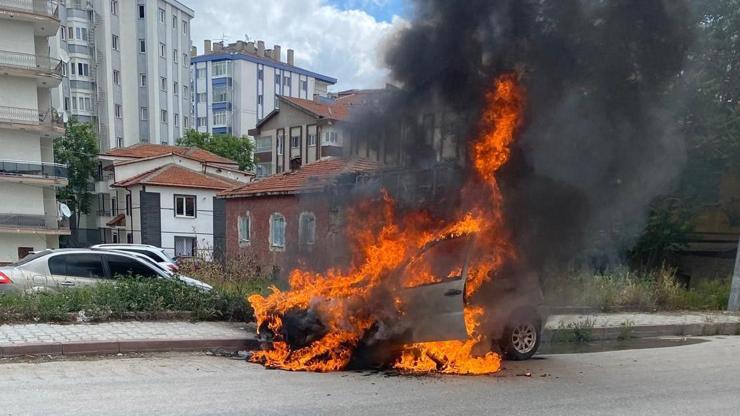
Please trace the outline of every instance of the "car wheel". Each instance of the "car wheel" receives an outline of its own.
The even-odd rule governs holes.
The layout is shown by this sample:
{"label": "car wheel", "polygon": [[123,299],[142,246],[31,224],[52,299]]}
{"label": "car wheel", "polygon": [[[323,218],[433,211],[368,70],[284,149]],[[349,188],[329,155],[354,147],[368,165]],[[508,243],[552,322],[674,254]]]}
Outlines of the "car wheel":
{"label": "car wheel", "polygon": [[532,357],[538,349],[540,344],[541,326],[539,319],[532,317],[522,319],[518,319],[510,323],[505,330],[504,335],[501,341],[501,347],[505,354],[506,358],[513,360],[526,360]]}

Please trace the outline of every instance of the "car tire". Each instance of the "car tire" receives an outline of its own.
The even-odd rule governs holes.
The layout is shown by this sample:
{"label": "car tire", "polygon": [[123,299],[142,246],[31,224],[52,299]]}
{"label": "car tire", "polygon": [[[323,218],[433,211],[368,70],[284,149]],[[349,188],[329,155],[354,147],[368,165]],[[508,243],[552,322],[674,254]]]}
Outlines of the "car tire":
{"label": "car tire", "polygon": [[505,328],[500,344],[502,350],[507,359],[516,361],[527,360],[533,356],[539,348],[541,336],[541,321],[535,314],[530,312],[513,318]]}

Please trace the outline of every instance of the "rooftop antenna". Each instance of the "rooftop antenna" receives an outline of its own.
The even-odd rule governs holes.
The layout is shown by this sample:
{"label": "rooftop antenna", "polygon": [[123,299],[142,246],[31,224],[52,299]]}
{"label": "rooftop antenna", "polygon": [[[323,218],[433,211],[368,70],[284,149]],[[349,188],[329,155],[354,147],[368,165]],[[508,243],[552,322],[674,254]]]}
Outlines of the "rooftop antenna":
{"label": "rooftop antenna", "polygon": [[245,33],[244,36],[246,42],[249,42],[250,40],[250,39],[249,35]]}

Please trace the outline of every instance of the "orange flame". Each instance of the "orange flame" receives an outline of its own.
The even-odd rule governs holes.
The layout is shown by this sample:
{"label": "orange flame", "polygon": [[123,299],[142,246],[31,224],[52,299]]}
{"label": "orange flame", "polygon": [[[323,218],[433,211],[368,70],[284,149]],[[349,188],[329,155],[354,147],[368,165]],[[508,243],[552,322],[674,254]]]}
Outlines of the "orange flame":
{"label": "orange flame", "polygon": [[[267,326],[275,335],[272,349],[256,352],[249,360],[274,368],[325,372],[346,368],[359,342],[377,319],[380,312],[371,306],[377,301],[376,289],[384,285],[391,289],[438,281],[427,265],[411,265],[397,283],[390,275],[429,242],[447,237],[477,233],[475,257],[470,261],[465,291],[465,318],[468,340],[410,344],[403,347],[393,367],[406,372],[433,372],[463,374],[483,374],[495,372],[500,368],[500,357],[490,350],[489,341],[481,329],[481,321],[485,315],[485,309],[473,303],[473,296],[489,278],[491,270],[496,270],[507,260],[517,258],[506,234],[501,207],[502,200],[496,180],[496,173],[510,157],[510,146],[521,123],[524,106],[523,92],[513,75],[505,75],[496,79],[490,91],[485,93],[485,107],[480,123],[480,134],[471,145],[472,164],[476,174],[467,184],[462,193],[472,195],[468,209],[462,209],[458,220],[446,225],[436,223],[421,211],[397,218],[391,196],[383,193],[383,210],[373,210],[370,204],[360,206],[348,214],[347,235],[353,250],[353,264],[348,271],[331,270],[323,275],[296,269],[289,276],[291,291],[281,291],[274,287],[270,296],[253,295],[249,297],[259,327]],[[319,316],[327,334],[293,350],[283,337],[283,316],[290,311],[309,308]],[[394,306],[399,311],[403,310],[403,300],[394,296]],[[482,346],[483,354],[476,353]]]}

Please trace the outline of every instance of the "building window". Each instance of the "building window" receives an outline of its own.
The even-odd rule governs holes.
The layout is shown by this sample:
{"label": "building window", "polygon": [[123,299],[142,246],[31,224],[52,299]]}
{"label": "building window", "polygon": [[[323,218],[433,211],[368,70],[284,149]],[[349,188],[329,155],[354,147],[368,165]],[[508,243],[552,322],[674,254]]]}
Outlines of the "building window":
{"label": "building window", "polygon": [[173,29],[177,30],[178,20],[177,16],[173,15],[172,18],[172,23]]}
{"label": "building window", "polygon": [[65,111],[69,111],[70,107],[70,101],[69,97],[64,97],[64,109]]}
{"label": "building window", "polygon": [[113,80],[114,84],[119,85],[120,85],[120,71],[116,70],[113,70]]}
{"label": "building window", "polygon": [[225,111],[218,111],[213,113],[214,125],[226,125],[227,123],[227,112]]}
{"label": "building window", "polygon": [[122,137],[117,137],[116,140],[116,147],[120,148],[124,147],[124,141]]}
{"label": "building window", "polygon": [[138,7],[138,13],[139,19],[144,19],[145,15],[145,7],[143,4],[139,4]]}
{"label": "building window", "polygon": [[190,126],[189,118],[188,116],[184,116],[183,119],[183,124],[184,128],[188,129]]}
{"label": "building window", "polygon": [[188,57],[186,53],[182,54],[182,60],[183,66],[187,67],[188,66],[187,59]]}
{"label": "building window", "polygon": [[179,85],[177,81],[174,81],[173,84],[173,93],[176,97],[179,93]]}
{"label": "building window", "polygon": [[67,28],[68,32],[68,36],[66,37],[70,40],[73,40],[74,38],[74,28],[71,26]]}
{"label": "building window", "polygon": [[146,87],[147,85],[147,77],[145,73],[140,73],[139,76],[139,83],[140,87]]}
{"label": "building window", "polygon": [[162,124],[167,124],[168,120],[168,117],[167,110],[162,109],[160,113],[160,120]]}
{"label": "building window", "polygon": [[145,53],[146,51],[146,43],[145,39],[139,39],[139,52],[141,53]]}
{"label": "building window", "polygon": [[200,93],[196,94],[196,101],[199,102],[206,102],[207,100],[207,94],[205,93]]}
{"label": "building window", "polygon": [[119,41],[119,36],[118,36],[114,34],[112,36],[112,46],[113,50],[120,50]]}
{"label": "building window", "polygon": [[308,82],[307,80],[303,80],[302,82],[301,80],[301,88],[302,90],[307,92],[308,88]]}
{"label": "building window", "polygon": [[182,25],[183,30],[183,34],[188,34],[188,22],[183,20]]}
{"label": "building window", "polygon": [[271,136],[265,136],[261,137],[258,137],[255,142],[255,152],[270,152],[272,148],[272,140]]}
{"label": "building window", "polygon": [[60,26],[60,34],[61,40],[66,40],[67,29],[64,25]]}
{"label": "building window", "polygon": [[117,118],[122,118],[122,106],[119,104],[115,104],[114,109],[116,119]]}
{"label": "building window", "polygon": [[161,77],[160,82],[160,87],[162,91],[167,91],[167,80],[165,77]]}
{"label": "building window", "polygon": [[179,114],[175,113],[173,117],[174,126],[178,127],[179,125]]}
{"label": "building window", "polygon": [[166,44],[160,42],[160,57],[165,58],[166,58]]}
{"label": "building window", "polygon": [[263,99],[263,95],[259,94],[257,98],[259,99],[257,101],[258,105],[262,105],[264,100]]}
{"label": "building window", "polygon": [[281,77],[279,73],[276,73],[275,76],[275,83],[276,85],[280,85],[280,83]]}
{"label": "building window", "polygon": [[270,246],[274,248],[285,248],[285,232],[286,224],[285,217],[281,214],[277,213],[273,213],[270,218]]}
{"label": "building window", "polygon": [[314,126],[309,126],[307,129],[307,145],[310,146],[315,146],[316,144],[316,127]]}
{"label": "building window", "polygon": [[299,148],[301,144],[301,141],[300,128],[292,128],[291,131],[291,137],[290,141],[291,145],[291,148]]}
{"label": "building window", "polygon": [[184,98],[187,98],[189,93],[189,89],[187,85],[183,85],[183,94]]}
{"label": "building window", "polygon": [[[129,216],[131,215],[132,211],[132,207],[131,194],[127,193],[125,196],[125,214]],[[120,142],[123,143],[123,141]]]}
{"label": "building window", "polygon": [[197,117],[196,124],[197,122],[197,127],[200,127],[207,126],[207,117]]}
{"label": "building window", "polygon": [[247,243],[250,241],[251,231],[251,216],[249,212],[245,212],[247,213],[243,216],[238,216],[238,233],[239,243]]}
{"label": "building window", "polygon": [[166,14],[165,10],[160,8],[159,11],[159,19],[161,23],[165,23],[166,15]]}
{"label": "building window", "polygon": [[212,77],[227,76],[229,73],[229,62],[227,61],[220,61],[216,62],[212,62]]}
{"label": "building window", "polygon": [[190,237],[174,236],[175,248],[175,257],[193,257],[196,255],[197,247],[197,241],[195,237]]}
{"label": "building window", "polygon": [[144,121],[148,120],[148,107],[141,107],[140,110],[140,118],[143,122]]}
{"label": "building window", "polygon": [[264,69],[262,68],[258,68],[258,73],[257,71],[258,79],[259,80],[263,80],[264,78]]}
{"label": "building window", "polygon": [[299,243],[302,245],[307,245],[314,244],[315,240],[316,228],[316,219],[314,214],[310,212],[302,212],[299,217]]}
{"label": "building window", "polygon": [[335,145],[338,143],[338,133],[335,131],[328,131],[325,133],[324,144],[328,144]]}
{"label": "building window", "polygon": [[196,197],[192,195],[175,195],[174,199],[175,203],[175,217],[190,218],[196,218]]}
{"label": "building window", "polygon": [[82,40],[87,41],[88,41],[88,29],[86,28],[82,28],[81,31],[82,36]]}
{"label": "building window", "polygon": [[118,1],[116,0],[111,0],[111,14],[114,15],[118,15]]}
{"label": "building window", "polygon": [[279,130],[277,134],[276,147],[276,151],[278,155],[283,155],[284,137],[284,132],[283,130]]}
{"label": "building window", "polygon": [[173,63],[178,63],[178,53],[177,49],[173,49]]}
{"label": "building window", "polygon": [[212,94],[214,104],[215,103],[222,102],[226,102],[230,101],[231,96],[229,88],[224,86],[220,86],[218,87],[214,87]]}

